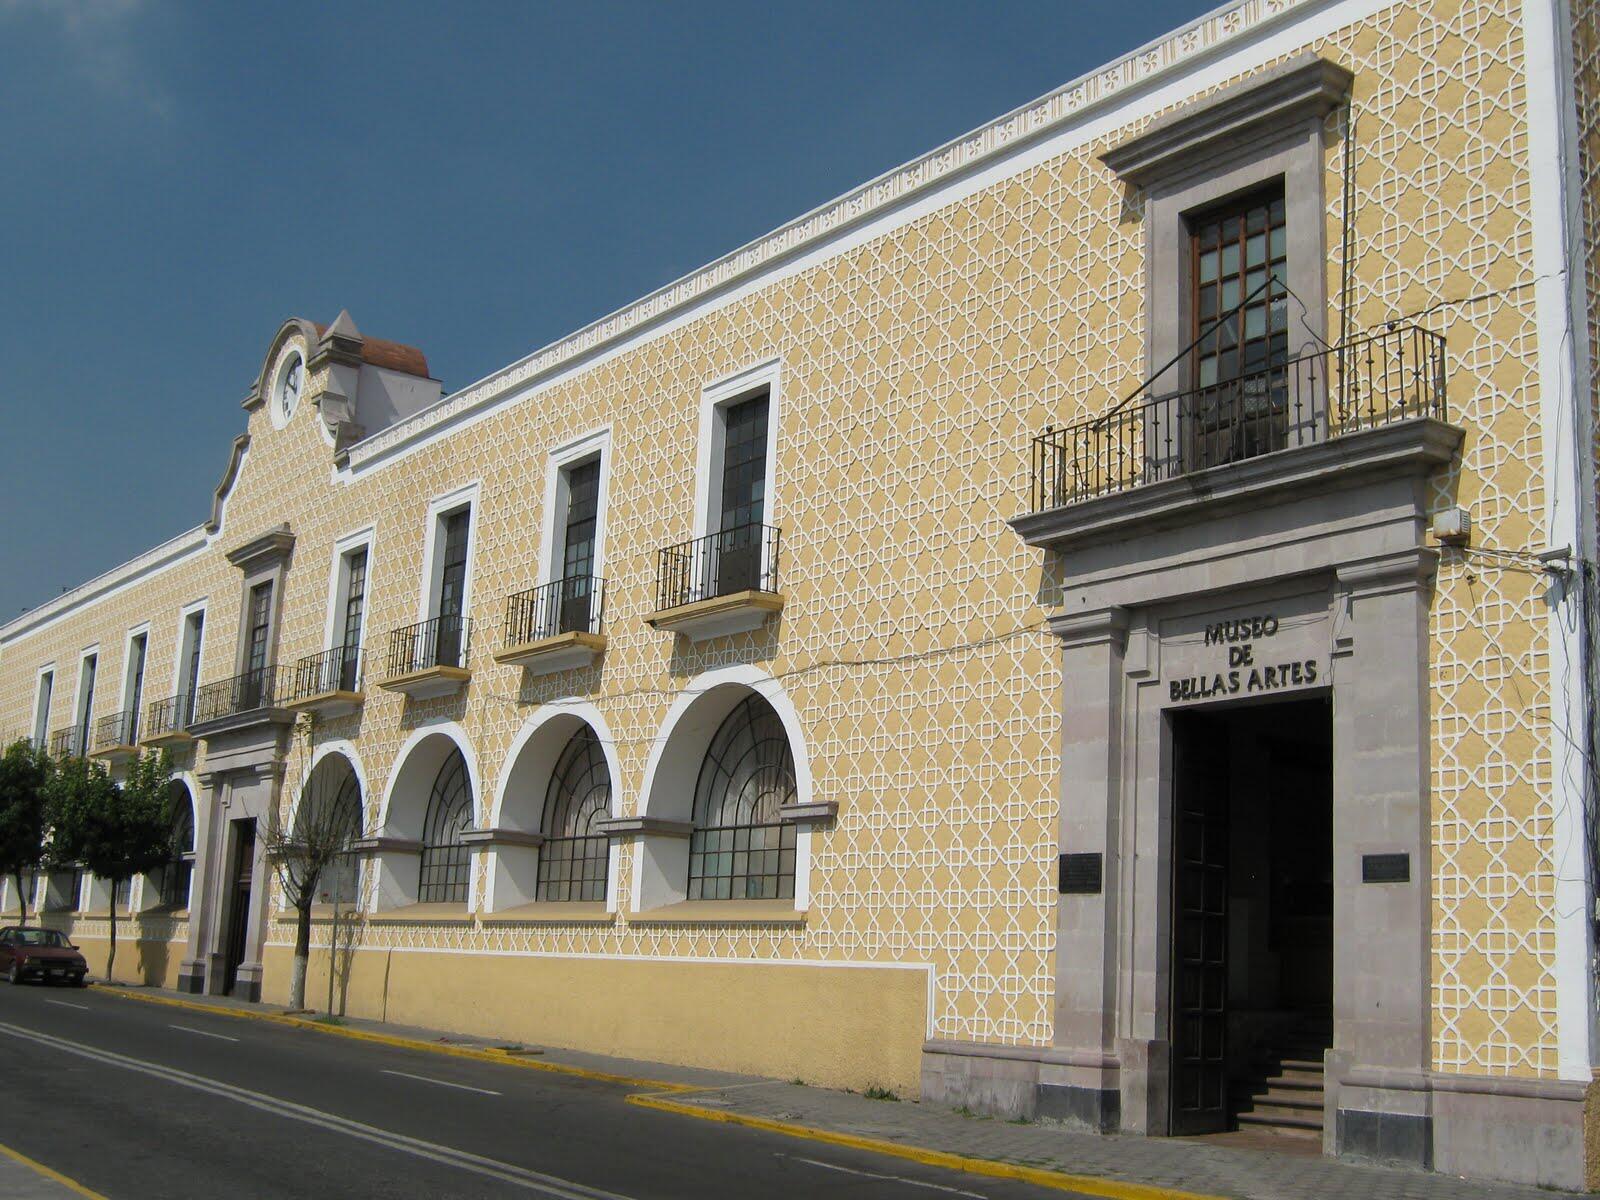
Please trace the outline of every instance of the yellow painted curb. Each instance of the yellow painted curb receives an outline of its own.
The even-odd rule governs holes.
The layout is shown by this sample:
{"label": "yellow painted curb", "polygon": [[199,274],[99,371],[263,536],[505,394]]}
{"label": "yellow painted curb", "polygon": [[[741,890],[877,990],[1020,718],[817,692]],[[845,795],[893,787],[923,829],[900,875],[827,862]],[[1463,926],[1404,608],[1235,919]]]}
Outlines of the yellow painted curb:
{"label": "yellow painted curb", "polygon": [[127,999],[248,1020],[263,1021],[376,1044],[524,1068],[670,1093],[706,1090],[703,1086],[630,1076],[529,1058],[504,1050],[437,1043],[330,1024],[267,1011],[252,1011],[188,1001],[173,997],[142,994],[113,985],[100,985],[98,990]]}
{"label": "yellow painted curb", "polygon": [[[502,1064],[649,1089],[623,1097],[626,1103],[678,1115],[754,1128],[802,1139],[843,1146],[967,1173],[1022,1181],[1048,1188],[1117,1200],[1226,1200],[1216,1196],[1088,1176],[1082,1176],[1018,1164],[971,1157],[874,1138],[663,1099],[661,1095],[717,1091],[716,1087],[655,1080],[530,1059],[507,1051],[444,1044],[326,1024],[283,1014],[210,1005],[167,996],[143,994],[114,985],[102,985],[97,989],[127,999],[250,1020],[270,1022],[381,1045]],[[95,1200],[107,1200],[92,1192],[80,1191]]]}
{"label": "yellow painted curb", "polygon": [[1119,1200],[1222,1200],[1226,1198],[1153,1186],[1070,1174],[1018,1164],[971,1157],[879,1139],[678,1102],[647,1095],[629,1095],[624,1101],[637,1106],[718,1122],[741,1125],[798,1138],[878,1153],[928,1165],[986,1176],[1017,1180],[1053,1189]]}
{"label": "yellow painted curb", "polygon": [[41,1176],[48,1179],[89,1200],[108,1200],[106,1196],[92,1190],[45,1165],[7,1146],[0,1144],[0,1154],[32,1170]]}

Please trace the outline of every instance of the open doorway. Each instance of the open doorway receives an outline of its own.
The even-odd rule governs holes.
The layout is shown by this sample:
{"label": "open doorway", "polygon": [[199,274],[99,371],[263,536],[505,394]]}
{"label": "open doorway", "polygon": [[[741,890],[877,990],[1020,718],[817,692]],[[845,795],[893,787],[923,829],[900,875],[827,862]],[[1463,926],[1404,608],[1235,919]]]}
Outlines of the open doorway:
{"label": "open doorway", "polygon": [[1322,1054],[1332,1043],[1332,726],[1330,701],[1318,699],[1191,709],[1171,713],[1174,824],[1171,1133],[1194,1134],[1246,1127],[1319,1138],[1323,1121]]}

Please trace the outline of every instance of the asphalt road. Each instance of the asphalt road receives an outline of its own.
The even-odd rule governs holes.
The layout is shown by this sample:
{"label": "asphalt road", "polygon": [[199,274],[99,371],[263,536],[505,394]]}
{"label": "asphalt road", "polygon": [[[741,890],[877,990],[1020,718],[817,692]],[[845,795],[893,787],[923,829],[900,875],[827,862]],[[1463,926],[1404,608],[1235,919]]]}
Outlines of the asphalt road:
{"label": "asphalt road", "polygon": [[621,1085],[332,1037],[288,1027],[127,1000],[95,990],[0,986],[0,1142],[114,1200],[238,1197],[263,1200],[344,1197],[422,1198],[553,1197],[589,1200],[759,1197],[763,1200],[824,1196],[864,1200],[952,1200],[957,1196],[1005,1199],[1063,1195],[1032,1186],[626,1105]]}

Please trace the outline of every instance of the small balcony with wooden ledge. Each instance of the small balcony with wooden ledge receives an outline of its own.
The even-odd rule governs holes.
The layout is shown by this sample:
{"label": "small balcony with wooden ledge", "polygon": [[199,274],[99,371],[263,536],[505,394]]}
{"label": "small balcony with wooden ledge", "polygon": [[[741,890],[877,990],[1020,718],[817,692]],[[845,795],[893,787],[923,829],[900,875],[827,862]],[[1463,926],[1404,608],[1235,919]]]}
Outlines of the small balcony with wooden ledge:
{"label": "small balcony with wooden ledge", "polygon": [[89,729],[86,723],[62,728],[51,733],[49,741],[49,756],[59,761],[75,757],[82,757],[86,756]]}
{"label": "small balcony with wooden ledge", "polygon": [[285,707],[294,712],[308,712],[324,719],[348,715],[361,707],[363,700],[360,646],[340,645],[320,653],[303,657],[296,662]]}
{"label": "small balcony with wooden ledge", "polygon": [[571,576],[507,597],[503,648],[493,656],[498,663],[521,667],[535,676],[587,667],[606,649],[607,639],[603,631],[604,579],[588,576]]}
{"label": "small balcony with wooden ledge", "polygon": [[95,723],[90,756],[114,765],[129,761],[139,755],[138,734],[138,710],[134,708],[102,717]]}
{"label": "small balcony with wooden ledge", "polygon": [[391,631],[383,676],[378,685],[384,689],[401,693],[414,700],[431,699],[452,695],[462,690],[470,680],[471,672],[467,665],[470,643],[470,619],[458,614],[449,614]]}
{"label": "small balcony with wooden ledge", "polygon": [[187,692],[170,697],[152,701],[147,705],[145,719],[139,733],[139,746],[148,748],[166,749],[171,753],[178,753],[192,745],[194,738],[188,729],[193,713],[193,697]]}
{"label": "small balcony with wooden ledge", "polygon": [[784,601],[778,582],[780,532],[776,527],[753,523],[721,531],[659,550],[656,610],[644,618],[653,628],[683,635],[695,642],[755,630],[783,609]]}

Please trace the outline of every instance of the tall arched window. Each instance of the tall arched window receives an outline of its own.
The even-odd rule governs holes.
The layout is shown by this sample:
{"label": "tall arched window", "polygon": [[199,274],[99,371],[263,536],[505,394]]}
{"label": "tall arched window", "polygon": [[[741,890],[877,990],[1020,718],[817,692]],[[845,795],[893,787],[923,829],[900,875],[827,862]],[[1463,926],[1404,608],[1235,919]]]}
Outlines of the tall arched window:
{"label": "tall arched window", "polygon": [[349,761],[341,755],[333,754],[323,759],[312,772],[302,792],[295,819],[296,839],[316,851],[307,858],[324,863],[315,880],[314,903],[349,907],[358,901],[359,865],[354,853],[346,849],[327,861],[322,856],[331,848],[349,846],[362,835],[362,803],[359,779]]}
{"label": "tall arched window", "polygon": [[441,766],[431,792],[425,817],[420,866],[418,900],[422,903],[467,903],[470,877],[470,859],[467,845],[462,841],[462,834],[473,827],[474,817],[470,782],[464,758],[458,749],[452,749]]}
{"label": "tall arched window", "polygon": [[687,898],[692,899],[759,899],[794,897],[796,826],[779,820],[779,807],[794,800],[796,792],[794,765],[786,734],[775,712],[761,697],[751,695],[730,713],[713,737],[700,770],[694,801]]}
{"label": "tall arched window", "polygon": [[546,794],[541,832],[546,836],[540,851],[537,896],[540,901],[604,901],[610,848],[608,836],[595,832],[595,823],[609,815],[611,787],[608,767],[594,732],[586,726],[568,742],[557,762]]}
{"label": "tall arched window", "polygon": [[187,787],[175,779],[170,786],[173,815],[173,828],[168,861],[159,868],[157,880],[160,908],[181,909],[188,907],[192,869],[192,856],[194,844],[194,830],[191,800]]}

